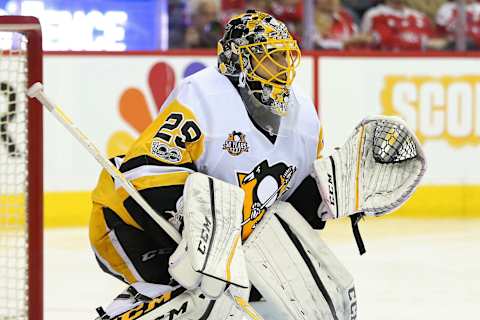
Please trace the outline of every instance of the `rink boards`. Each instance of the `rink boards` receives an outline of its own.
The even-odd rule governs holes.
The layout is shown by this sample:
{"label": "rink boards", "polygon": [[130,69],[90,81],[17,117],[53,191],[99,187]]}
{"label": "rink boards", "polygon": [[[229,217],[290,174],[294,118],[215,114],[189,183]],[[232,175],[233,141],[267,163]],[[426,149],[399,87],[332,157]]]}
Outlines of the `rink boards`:
{"label": "rink boards", "polygon": [[[415,130],[423,145],[428,158],[428,171],[422,184],[411,200],[399,210],[398,215],[425,217],[480,217],[480,68],[477,56],[417,56],[413,54],[392,57],[367,54],[347,54],[325,53],[321,56],[316,53],[303,55],[296,82],[317,103],[324,127],[326,155],[336,146],[341,145],[361,118],[373,114],[400,115]],[[45,90],[105,154],[113,155],[124,152],[142,129],[155,117],[169,90],[181,81],[183,77],[205,66],[215,66],[215,57],[210,53],[173,52],[168,54],[154,53],[68,53],[50,53],[45,56]],[[95,185],[100,168],[95,161],[48,113],[44,118],[45,128],[44,142],[45,154],[45,210],[47,226],[83,225],[87,223],[90,209],[89,192]]]}

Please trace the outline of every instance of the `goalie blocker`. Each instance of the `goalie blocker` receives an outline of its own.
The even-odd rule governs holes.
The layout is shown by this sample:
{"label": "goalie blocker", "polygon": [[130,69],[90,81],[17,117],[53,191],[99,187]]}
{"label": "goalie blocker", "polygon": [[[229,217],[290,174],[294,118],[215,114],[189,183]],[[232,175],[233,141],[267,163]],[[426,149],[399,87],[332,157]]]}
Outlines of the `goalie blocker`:
{"label": "goalie blocker", "polygon": [[229,284],[248,290],[249,285],[241,241],[241,224],[244,195],[243,189],[201,173],[193,173],[187,178],[184,190],[184,204],[183,215],[184,223],[183,238],[176,250],[170,258],[169,265],[169,273],[179,284],[188,289],[193,289],[199,286],[206,296],[214,299],[219,297]]}
{"label": "goalie blocker", "polygon": [[418,185],[426,170],[426,162],[424,153],[418,140],[414,134],[400,118],[383,116],[365,118],[355,129],[353,133],[341,148],[337,148],[331,156],[314,161],[314,174],[323,200],[322,207],[318,210],[322,220],[335,219],[347,216],[351,217],[355,237],[361,253],[365,252],[358,229],[357,223],[363,215],[374,216],[380,216],[395,210],[408,200]]}

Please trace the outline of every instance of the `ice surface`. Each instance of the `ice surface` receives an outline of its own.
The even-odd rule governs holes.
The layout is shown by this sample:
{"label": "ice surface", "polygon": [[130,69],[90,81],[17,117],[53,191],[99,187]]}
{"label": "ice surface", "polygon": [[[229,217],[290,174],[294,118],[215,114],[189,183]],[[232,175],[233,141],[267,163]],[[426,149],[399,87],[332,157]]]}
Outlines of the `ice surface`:
{"label": "ice surface", "polygon": [[[360,258],[348,223],[339,221],[328,223],[322,237],[355,277],[359,307],[358,320],[421,320],[425,319],[446,320],[467,318],[472,319],[478,316],[478,302],[480,295],[480,220],[454,220],[440,219],[436,220],[406,219],[385,217],[366,220],[360,226],[368,252]],[[114,296],[124,289],[124,284],[100,271],[96,264],[88,242],[88,232],[86,228],[76,229],[54,229],[46,231],[45,290],[45,320],[83,320],[94,319],[96,315],[95,308],[109,303]],[[274,308],[268,303],[260,303],[255,306],[268,319],[279,319],[274,317]]]}

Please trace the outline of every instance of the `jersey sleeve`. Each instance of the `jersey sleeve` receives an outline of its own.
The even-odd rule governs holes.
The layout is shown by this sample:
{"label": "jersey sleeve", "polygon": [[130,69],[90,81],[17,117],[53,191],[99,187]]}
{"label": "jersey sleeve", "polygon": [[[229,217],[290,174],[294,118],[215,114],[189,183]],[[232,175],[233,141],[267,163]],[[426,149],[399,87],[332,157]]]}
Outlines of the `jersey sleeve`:
{"label": "jersey sleeve", "polygon": [[[205,137],[196,116],[190,107],[173,97],[163,108],[161,112],[155,120],[139,137],[126,155],[119,169],[153,208],[159,214],[179,229],[181,229],[183,224],[178,213],[181,206],[181,200],[184,184],[189,174],[197,171],[195,163],[203,154]],[[154,221],[120,186],[118,192],[123,205],[130,216],[141,228],[153,237],[159,239],[158,235],[165,233]]]}

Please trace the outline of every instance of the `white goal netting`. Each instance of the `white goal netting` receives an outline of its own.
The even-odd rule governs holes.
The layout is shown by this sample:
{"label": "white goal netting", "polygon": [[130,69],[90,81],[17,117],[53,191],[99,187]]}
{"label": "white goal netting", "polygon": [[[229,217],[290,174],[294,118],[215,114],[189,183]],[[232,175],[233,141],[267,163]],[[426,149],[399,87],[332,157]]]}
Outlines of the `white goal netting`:
{"label": "white goal netting", "polygon": [[28,259],[27,200],[28,174],[27,167],[27,132],[27,99],[26,95],[27,77],[26,39],[22,34],[14,32],[0,32],[0,319],[28,319]]}

